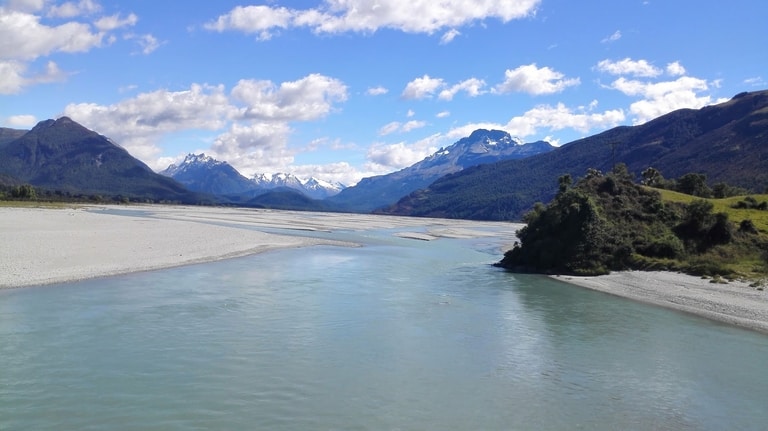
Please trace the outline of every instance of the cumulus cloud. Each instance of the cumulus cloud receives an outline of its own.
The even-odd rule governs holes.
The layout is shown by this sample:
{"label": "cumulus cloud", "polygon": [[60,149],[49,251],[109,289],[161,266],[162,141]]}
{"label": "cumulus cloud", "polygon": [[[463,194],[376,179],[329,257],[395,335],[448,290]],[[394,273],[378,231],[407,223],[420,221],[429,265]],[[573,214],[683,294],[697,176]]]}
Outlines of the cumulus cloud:
{"label": "cumulus cloud", "polygon": [[505,124],[495,123],[473,123],[453,128],[446,135],[452,139],[457,139],[468,135],[473,131],[480,128],[504,130],[514,136],[522,138],[539,135],[543,132],[548,132],[571,129],[586,133],[598,129],[605,129],[616,126],[625,121],[625,113],[621,110],[609,110],[602,112],[596,112],[597,105],[593,102],[585,106],[568,107],[561,103],[554,105],[539,105],[518,116],[512,117]]}
{"label": "cumulus cloud", "polygon": [[462,91],[466,92],[469,97],[476,97],[484,93],[483,89],[486,85],[485,81],[474,78],[470,78],[441,91],[439,95],[439,99],[444,100],[452,100],[455,95],[459,92]]}
{"label": "cumulus cloud", "polygon": [[[101,11],[101,6],[93,0],[83,0],[76,2],[66,2],[59,5],[49,5],[43,0],[12,0],[5,6],[0,6],[0,94],[14,94],[22,91],[26,87],[42,83],[58,81],[66,78],[68,74],[58,69],[57,64],[49,61],[43,74],[30,69],[30,65],[39,59],[58,53],[80,53],[109,44],[115,37],[110,32],[122,27],[134,25],[138,19],[133,13],[124,18],[117,15],[102,17],[96,20],[93,25],[72,20],[76,17],[93,14]],[[55,18],[57,23],[61,20],[70,20],[56,25],[51,25],[44,22],[45,17]]]}
{"label": "cumulus cloud", "polygon": [[367,169],[377,172],[388,172],[410,166],[422,160],[436,151],[439,147],[434,145],[434,137],[430,137],[412,144],[408,144],[404,142],[399,142],[394,144],[374,143],[368,150],[366,157],[368,161],[366,165]]}
{"label": "cumulus cloud", "polygon": [[240,31],[249,34],[258,33],[261,40],[267,40],[271,38],[273,33],[272,29],[288,28],[295,16],[295,12],[283,7],[276,8],[260,6],[237,6],[228,13],[218,17],[215,21],[207,23],[204,27],[205,29],[221,32],[228,30]]}
{"label": "cumulus cloud", "polygon": [[[618,91],[627,96],[634,97],[641,99],[630,104],[629,111],[633,116],[632,120],[634,124],[640,124],[675,110],[686,108],[697,109],[710,104],[725,101],[725,99],[714,99],[709,95],[703,93],[714,87],[719,86],[719,81],[707,82],[707,80],[686,75],[687,71],[680,62],[676,61],[668,64],[664,70],[653,66],[647,60],[633,60],[626,58],[620,61],[602,60],[595,68],[600,71],[616,75],[626,75],[630,77],[621,76],[605,87]],[[678,77],[674,80],[656,81],[665,71],[667,76]]]}
{"label": "cumulus cloud", "polygon": [[235,99],[247,105],[241,110],[243,117],[255,119],[289,121],[307,121],[317,119],[326,115],[330,112],[334,103],[346,101],[347,97],[347,87],[339,80],[318,74],[312,74],[296,81],[282,83],[278,86],[270,81],[240,80],[231,93]]}
{"label": "cumulus cloud", "polygon": [[724,101],[724,99],[714,100],[708,95],[699,95],[698,93],[708,90],[709,86],[706,80],[688,76],[684,76],[672,81],[658,82],[654,83],[635,80],[629,80],[622,77],[616,80],[611,84],[611,88],[615,89],[628,96],[638,96],[644,99],[630,104],[630,110],[635,117],[634,124],[640,124],[677,109],[688,108],[696,109],[717,102]]}
{"label": "cumulus cloud", "polygon": [[442,111],[434,115],[438,118],[446,118],[450,116],[450,112],[448,111]]}
{"label": "cumulus cloud", "polygon": [[500,94],[516,92],[522,92],[534,95],[541,95],[559,93],[569,87],[579,85],[581,80],[578,78],[565,78],[564,74],[556,71],[547,67],[538,67],[534,64],[524,65],[514,69],[509,69],[505,71],[505,81],[494,88],[495,92]]}
{"label": "cumulus cloud", "polygon": [[317,33],[330,33],[359,32],[370,33],[386,28],[411,33],[424,33],[431,34],[442,29],[450,29],[443,37],[444,41],[452,39],[459,33],[452,33],[456,28],[487,19],[496,19],[505,22],[534,15],[540,0],[487,0],[480,2],[469,0],[447,0],[438,2],[420,1],[385,0],[374,2],[367,0],[325,0],[319,7],[306,9],[290,9],[283,7],[257,6],[239,6],[205,25],[207,29],[215,31],[237,31],[270,37],[275,30],[299,27],[306,27]]}
{"label": "cumulus cloud", "polygon": [[484,81],[476,78],[471,78],[450,86],[441,78],[433,78],[425,74],[423,77],[415,79],[407,84],[401,95],[405,99],[419,100],[433,97],[437,93],[440,100],[452,100],[457,93],[464,91],[468,96],[475,97],[484,93],[483,89],[486,84]]}
{"label": "cumulus cloud", "polygon": [[669,63],[666,68],[667,74],[674,76],[681,76],[686,74],[686,70],[685,69],[680,63],[676,61],[677,62]]}
{"label": "cumulus cloud", "polygon": [[102,105],[90,103],[69,104],[63,113],[87,127],[109,136],[134,155],[155,169],[166,168],[158,163],[168,160],[158,159],[163,139],[174,134],[192,130],[208,130],[219,134],[213,140],[209,152],[216,157],[227,161],[242,172],[275,172],[262,170],[267,167],[286,167],[293,161],[294,151],[287,149],[288,138],[292,132],[291,123],[317,120],[332,112],[335,105],[347,99],[346,87],[341,81],[318,74],[312,74],[298,80],[276,84],[270,81],[242,80],[228,93],[224,86],[192,84],[190,88],[178,91],[160,90],[140,94],[112,105]]}
{"label": "cumulus cloud", "polygon": [[618,61],[614,61],[606,59],[599,62],[596,67],[598,71],[608,73],[614,75],[630,75],[638,77],[656,77],[662,74],[662,70],[654,66],[645,60],[633,60],[630,58],[625,58]]}
{"label": "cumulus cloud", "polygon": [[446,84],[441,78],[433,78],[425,74],[423,77],[415,79],[407,84],[401,96],[406,99],[422,99],[430,97],[440,88]]}

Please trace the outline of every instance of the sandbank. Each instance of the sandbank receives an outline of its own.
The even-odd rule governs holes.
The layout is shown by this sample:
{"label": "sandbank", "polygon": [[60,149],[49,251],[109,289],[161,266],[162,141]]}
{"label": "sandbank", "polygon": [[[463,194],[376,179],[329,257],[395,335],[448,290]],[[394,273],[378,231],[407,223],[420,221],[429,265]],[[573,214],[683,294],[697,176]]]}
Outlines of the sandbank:
{"label": "sandbank", "polygon": [[319,245],[352,246],[357,244],[310,236],[317,231],[366,230],[392,228],[398,236],[435,240],[441,237],[468,238],[504,233],[511,238],[519,226],[507,223],[479,222],[370,215],[281,211],[237,208],[144,205],[132,206],[75,206],[61,209],[43,208],[0,208],[0,288],[19,287],[66,282],[212,261],[279,249]]}
{"label": "sandbank", "polygon": [[625,271],[596,277],[552,276],[557,280],[630,299],[689,313],[726,323],[757,331],[768,333],[768,291],[760,290],[742,281],[731,281],[726,284],[714,283],[711,280],[679,273],[656,271],[651,272],[635,271]]}

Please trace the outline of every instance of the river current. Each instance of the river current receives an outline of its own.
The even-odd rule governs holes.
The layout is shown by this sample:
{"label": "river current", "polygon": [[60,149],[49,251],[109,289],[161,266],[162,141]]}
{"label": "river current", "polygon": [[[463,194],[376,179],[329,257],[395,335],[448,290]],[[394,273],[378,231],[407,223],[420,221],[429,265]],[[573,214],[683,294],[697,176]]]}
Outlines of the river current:
{"label": "river current", "polygon": [[763,430],[768,422],[768,336],[579,288],[546,277],[509,274],[489,265],[500,257],[500,242],[493,239],[442,239],[428,242],[394,237],[389,230],[342,234],[365,245],[359,248],[321,247],[278,251],[224,261],[74,283],[0,291],[0,430],[682,430]]}

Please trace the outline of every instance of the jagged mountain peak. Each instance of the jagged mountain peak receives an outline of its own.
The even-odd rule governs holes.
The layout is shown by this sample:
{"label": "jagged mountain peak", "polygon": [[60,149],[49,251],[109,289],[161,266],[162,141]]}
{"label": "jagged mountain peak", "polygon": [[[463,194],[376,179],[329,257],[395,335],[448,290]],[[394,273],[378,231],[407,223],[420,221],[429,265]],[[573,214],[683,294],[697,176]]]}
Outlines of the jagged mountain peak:
{"label": "jagged mountain peak", "polygon": [[203,153],[198,154],[188,153],[182,163],[169,165],[161,174],[172,177],[177,174],[184,171],[203,169],[210,169],[218,166],[227,164],[227,162],[218,161],[214,158]]}

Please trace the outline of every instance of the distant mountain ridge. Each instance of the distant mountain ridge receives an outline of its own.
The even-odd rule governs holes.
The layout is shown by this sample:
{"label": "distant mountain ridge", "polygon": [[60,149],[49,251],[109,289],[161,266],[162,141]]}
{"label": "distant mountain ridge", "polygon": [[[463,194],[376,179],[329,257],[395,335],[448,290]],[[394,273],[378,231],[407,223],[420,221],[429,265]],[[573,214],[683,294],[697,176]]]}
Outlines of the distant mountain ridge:
{"label": "distant mountain ridge", "polygon": [[32,129],[18,136],[20,132],[9,132],[6,128],[0,134],[4,142],[0,141],[0,175],[44,189],[81,194],[120,196],[159,201],[192,202],[208,201],[209,197],[193,193],[176,181],[155,173],[151,169],[108,138],[86,128],[67,117],[62,117],[56,120],[41,121]]}
{"label": "distant mountain ridge", "polygon": [[414,191],[427,186],[441,177],[477,165],[512,159],[520,159],[551,151],[556,147],[544,141],[525,144],[503,131],[479,129],[446,148],[442,148],[414,165],[389,174],[362,179],[357,185],[348,188],[328,200],[344,210],[366,212],[392,204],[402,197]]}
{"label": "distant mountain ridge", "polygon": [[672,112],[638,126],[622,126],[566,144],[554,151],[533,156],[524,160],[510,160],[473,167],[441,178],[426,188],[414,192],[383,212],[402,215],[497,220],[518,220],[538,201],[547,202],[556,194],[558,177],[568,173],[574,178],[583,176],[589,167],[608,172],[615,163],[624,163],[636,176],[648,167],[655,167],[667,178],[676,178],[691,172],[706,174],[711,185],[720,182],[762,193],[768,186],[768,91],[736,94],[730,101],[696,110],[684,109]]}
{"label": "distant mountain ridge", "polygon": [[312,199],[323,199],[338,193],[345,187],[341,184],[328,182],[314,178],[303,180],[292,174],[285,173],[267,174],[258,174],[249,179],[242,175],[233,167],[226,162],[217,160],[210,156],[202,154],[188,154],[180,165],[173,164],[159,173],[172,178],[187,186],[191,190],[223,196],[232,195],[241,195],[252,197],[282,188],[295,190]]}

